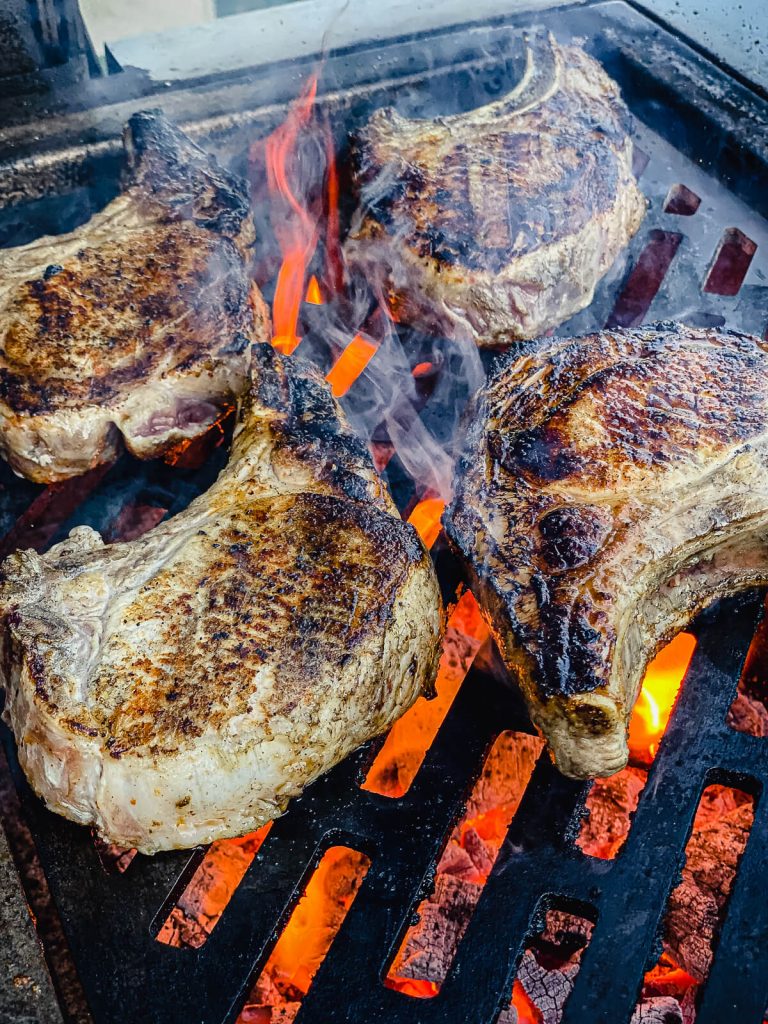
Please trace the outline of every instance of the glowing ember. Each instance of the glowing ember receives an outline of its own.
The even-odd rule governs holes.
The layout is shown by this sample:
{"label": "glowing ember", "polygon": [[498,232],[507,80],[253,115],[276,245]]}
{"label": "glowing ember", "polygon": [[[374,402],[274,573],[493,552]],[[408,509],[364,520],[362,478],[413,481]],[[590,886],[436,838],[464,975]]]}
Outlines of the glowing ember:
{"label": "glowing ember", "polygon": [[199,948],[206,942],[272,827],[271,821],[254,832],[242,837],[217,841],[212,844],[157,935],[157,941],[170,946]]}
{"label": "glowing ember", "polygon": [[305,302],[312,304],[319,305],[323,304],[323,299],[321,290],[319,284],[315,275],[312,275],[309,281],[305,297]]}
{"label": "glowing ember", "polygon": [[629,736],[630,756],[641,763],[650,763],[653,759],[672,712],[676,697],[691,660],[696,644],[695,637],[688,633],[681,633],[658,654],[648,667],[643,684],[630,721]]}
{"label": "glowing ember", "polygon": [[418,979],[400,978],[397,979],[395,984],[388,977],[385,981],[386,986],[414,998],[432,998],[439,993],[439,988],[437,984],[433,982]]}
{"label": "glowing ember", "polygon": [[517,1013],[517,1024],[541,1024],[542,1020],[542,1016],[539,1010],[527,994],[522,984],[519,980],[515,980],[513,988],[512,999],[511,1004]]}
{"label": "glowing ember", "polygon": [[422,377],[434,372],[435,368],[433,363],[428,361],[422,362],[415,365],[412,370],[412,375],[416,378]]}
{"label": "glowing ember", "polygon": [[162,457],[165,463],[177,469],[200,469],[210,457],[213,451],[222,445],[226,439],[228,429],[234,416],[234,406],[224,407],[216,420],[212,422],[205,432],[195,437],[182,439],[164,453]]}
{"label": "glowing ember", "polygon": [[605,779],[596,779],[593,783],[586,802],[587,814],[582,822],[579,836],[575,841],[585,854],[596,858],[609,860],[615,858],[627,839],[631,826],[632,818],[647,780],[647,770],[636,766],[629,766],[617,774]]}
{"label": "glowing ember", "polygon": [[288,1024],[295,1015],[352,904],[370,865],[370,860],[364,855],[347,847],[335,846],[326,851],[270,955],[238,1020],[238,1024],[273,1020],[270,1007],[278,1008],[280,1024]]}
{"label": "glowing ember", "polygon": [[408,520],[416,529],[427,548],[431,548],[441,531],[441,518],[446,504],[441,498],[426,498],[419,502],[412,511]]}
{"label": "glowing ember", "polygon": [[696,813],[691,834],[685,849],[685,862],[679,882],[670,895],[662,927],[663,952],[655,966],[644,975],[643,997],[672,996],[681,1006],[684,1020],[693,1024],[696,1014],[697,989],[707,981],[725,909],[754,820],[754,798],[747,792],[712,783],[704,789]]}
{"label": "glowing ember", "polygon": [[336,398],[344,395],[358,378],[375,354],[377,350],[377,345],[358,334],[354,337],[341,354],[334,365],[325,378],[331,386],[332,393]]}
{"label": "glowing ember", "polygon": [[[385,980],[386,986],[419,998],[429,998],[437,994],[446,977],[460,942],[495,862],[543,747],[543,741],[538,737],[506,731],[498,737],[486,759],[481,773],[467,802],[463,817],[453,830],[437,867],[435,886],[429,897],[420,903],[417,913],[418,921],[408,929]],[[422,983],[414,988],[414,982]]]}
{"label": "glowing ember", "polygon": [[297,145],[301,131],[310,121],[317,89],[317,76],[313,75],[300,96],[291,107],[285,120],[265,141],[265,155],[268,187],[273,197],[279,197],[280,202],[274,209],[273,226],[283,260],[277,279],[273,304],[273,346],[283,354],[291,354],[302,340],[297,333],[300,304],[305,294],[305,282],[307,266],[315,250],[318,238],[318,224],[298,195],[289,177],[295,161]]}
{"label": "glowing ember", "polygon": [[479,649],[488,635],[488,629],[481,617],[477,603],[469,592],[465,592],[449,619],[445,642],[435,685],[436,695],[432,700],[421,698],[394,724],[370,769],[362,789],[393,798],[399,798],[408,791]]}

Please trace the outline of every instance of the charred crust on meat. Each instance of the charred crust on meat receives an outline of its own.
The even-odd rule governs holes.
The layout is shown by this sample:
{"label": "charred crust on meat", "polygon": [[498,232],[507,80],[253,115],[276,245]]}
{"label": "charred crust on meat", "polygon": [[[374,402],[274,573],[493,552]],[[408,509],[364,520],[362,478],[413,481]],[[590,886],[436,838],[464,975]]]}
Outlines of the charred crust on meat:
{"label": "charred crust on meat", "polygon": [[[653,494],[666,474],[697,474],[698,466],[735,464],[750,453],[768,427],[768,407],[765,400],[768,347],[756,338],[734,331],[690,328],[670,321],[631,330],[606,331],[589,337],[537,343],[525,353],[500,357],[469,416],[464,450],[457,463],[454,496],[443,519],[449,541],[468,566],[470,576],[492,618],[501,644],[524,659],[529,684],[542,700],[601,691],[608,685],[612,653],[619,636],[605,609],[616,594],[603,594],[595,567],[626,542],[624,522],[645,493]],[[727,513],[713,509],[707,520],[708,531],[726,525]],[[652,560],[653,540],[637,555],[638,573]],[[689,608],[690,616],[706,602],[699,597]],[[595,724],[604,713],[594,710]],[[710,540],[716,551],[717,531]]]}
{"label": "charred crust on meat", "polygon": [[126,187],[146,185],[153,201],[164,204],[172,215],[181,219],[190,219],[200,226],[215,233],[235,237],[241,233],[243,224],[250,216],[247,186],[242,179],[223,169],[216,160],[194,143],[191,139],[165,118],[160,110],[136,112],[128,121],[123,136],[126,153]]}
{"label": "charred crust on meat", "polygon": [[610,516],[603,510],[594,506],[557,507],[546,513],[539,522],[539,530],[542,540],[540,550],[542,558],[549,569],[554,571],[578,568],[587,563],[598,552],[610,533]]}
{"label": "charred crust on meat", "polygon": [[[143,381],[172,355],[176,371],[188,371],[209,361],[212,357],[245,353],[253,332],[252,315],[247,299],[251,281],[232,240],[204,232],[188,223],[169,229],[153,228],[154,244],[163,257],[163,263],[153,271],[140,238],[130,250],[105,255],[102,249],[86,250],[76,264],[68,263],[54,277],[30,282],[19,290],[9,312],[12,318],[3,343],[0,369],[5,401],[16,414],[32,415],[117,399],[127,384]],[[103,329],[98,342],[88,324],[103,319]],[[87,353],[91,370],[87,377],[77,372]],[[159,324],[166,333],[161,346],[157,343]],[[232,340],[220,344],[223,331]]]}
{"label": "charred crust on meat", "polygon": [[274,422],[273,429],[282,444],[305,461],[316,466],[326,480],[352,500],[363,501],[369,494],[369,486],[362,477],[373,469],[369,449],[358,435],[340,421],[337,406],[316,368],[300,358],[279,359],[270,345],[259,345],[254,348],[253,358],[260,372],[253,373],[253,399],[266,407],[282,411],[283,415]]}
{"label": "charred crust on meat", "polygon": [[[26,551],[9,556],[0,569],[0,613],[6,633],[3,664],[22,761],[40,795],[60,814],[94,822],[102,834],[149,852],[248,831],[273,818],[292,796],[361,742],[381,732],[434,681],[444,623],[432,562],[412,525],[401,522],[371,462],[316,369],[259,345],[254,355],[253,387],[241,402],[228,465],[210,490],[136,541],[107,545],[88,527],[79,528],[44,555]],[[222,805],[218,787],[190,785],[210,757],[234,796]],[[36,774],[36,765],[60,756],[56,736],[67,746],[61,772]]]}

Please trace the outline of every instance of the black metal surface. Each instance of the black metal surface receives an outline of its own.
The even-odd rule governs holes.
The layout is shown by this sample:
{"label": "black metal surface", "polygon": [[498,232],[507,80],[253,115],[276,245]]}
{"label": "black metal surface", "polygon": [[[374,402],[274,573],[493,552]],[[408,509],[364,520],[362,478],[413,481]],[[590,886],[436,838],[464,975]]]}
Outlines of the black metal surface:
{"label": "black metal surface", "polygon": [[44,95],[78,86],[92,75],[98,75],[100,71],[79,7],[77,0],[0,0],[0,96],[4,99],[32,95]]}
{"label": "black metal surface", "polygon": [[[372,866],[299,1012],[298,1024],[455,1021],[491,1024],[509,999],[516,965],[541,899],[563,897],[593,908],[597,923],[563,1019],[566,1024],[626,1024],[632,1014],[703,787],[713,781],[737,784],[757,796],[756,820],[734,886],[697,1024],[760,1024],[768,999],[768,911],[760,886],[768,868],[768,811],[761,792],[768,779],[768,743],[733,731],[724,724],[761,603],[755,595],[725,602],[699,620],[699,642],[678,706],[649,775],[625,849],[611,862],[585,857],[572,841],[588,786],[562,779],[544,757],[539,761],[445,983],[436,999],[417,1000],[388,989],[381,980],[421,897],[428,889],[439,855],[494,737],[503,730],[531,731],[522,701],[506,684],[478,669],[470,672],[408,794],[394,801],[358,788],[373,751],[363,749],[313,786],[274,826],[207,942],[199,950],[170,948],[152,938],[200,857],[199,852],[137,857],[123,875],[103,872],[89,833],[46,811],[21,777],[9,733],[1,731],[21,799],[96,1023],[224,1024],[234,1018],[313,867],[325,848],[341,840],[370,856]],[[642,184],[652,203],[649,219],[626,255],[631,264],[644,243],[646,229],[671,221],[660,209],[666,189],[677,179],[703,194],[702,212],[675,227],[686,235],[650,315],[723,315],[729,324],[762,333],[768,323],[767,293],[756,273],[734,299],[702,295],[697,285],[722,228],[734,224],[755,235],[766,230],[756,214],[768,212],[768,105],[624,3],[610,2],[538,16],[563,35],[582,36],[615,75],[640,122],[639,142],[652,158]],[[509,86],[515,69],[503,46],[521,17],[504,24],[436,37],[428,60],[421,40],[402,41],[384,49],[385,73],[373,69],[369,51],[332,55],[325,67],[323,106],[346,126],[383,101],[415,106],[435,91],[466,107]],[[234,159],[283,115],[279,101],[292,96],[305,65],[226,91],[177,90],[164,104],[168,112]],[[112,470],[62,529],[84,521],[106,531],[125,500],[141,500],[175,511],[206,485],[224,452],[220,448],[212,462],[186,474],[124,461]],[[43,231],[69,203],[54,194],[62,180],[77,181],[96,200],[114,184],[95,183],[101,168],[115,169],[111,130],[138,102],[117,104],[88,140],[102,147],[68,154],[70,177],[10,174],[9,202],[33,180],[53,197],[28,210]],[[605,323],[624,275],[620,264],[601,286],[591,307],[557,333],[588,329]],[[8,524],[21,512],[28,494],[1,477]],[[421,418],[438,434],[446,425],[438,392],[426,401]],[[402,506],[413,497],[407,473],[393,460],[391,475]],[[439,548],[436,557],[444,583],[455,577],[456,568]],[[75,220],[88,212],[77,192]],[[0,212],[0,229],[19,218]]]}

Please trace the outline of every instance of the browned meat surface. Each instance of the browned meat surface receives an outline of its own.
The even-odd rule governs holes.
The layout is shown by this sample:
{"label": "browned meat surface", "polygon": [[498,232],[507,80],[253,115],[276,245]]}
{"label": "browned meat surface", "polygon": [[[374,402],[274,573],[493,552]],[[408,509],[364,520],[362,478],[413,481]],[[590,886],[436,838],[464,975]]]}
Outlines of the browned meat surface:
{"label": "browned meat surface", "polygon": [[97,532],[82,526],[44,555],[25,550],[7,558],[0,573],[3,681],[7,689],[5,716],[17,738],[20,762],[35,789],[52,809],[82,824],[93,824],[107,841],[148,852],[197,844],[248,832],[283,812],[288,800],[364,741],[387,729],[433,683],[440,651],[443,614],[432,562],[413,527],[400,521],[361,441],[352,433],[324,382],[300,360],[282,360],[266,346],[254,347],[254,381],[240,414],[229,463],[215,484],[184,511],[137,540],[105,546]]}
{"label": "browned meat surface", "polygon": [[19,248],[0,250],[0,451],[15,471],[41,483],[67,478],[114,458],[124,444],[133,454],[146,459],[204,431],[247,385],[251,341],[267,339],[267,322],[256,294],[256,315],[249,301],[248,256],[253,237],[246,185],[226,171],[158,113],[135,114],[125,127],[126,179],[122,193],[80,228],[67,235],[43,238]]}
{"label": "browned meat surface", "polygon": [[667,641],[713,599],[768,582],[768,346],[755,338],[733,332],[665,324],[543,344],[535,353],[504,359],[478,399],[456,475],[454,497],[445,517],[449,537],[469,566],[477,594],[489,618],[508,668],[520,683],[534,721],[548,741],[557,765],[567,775],[582,778],[616,773],[627,761],[626,730],[647,664]]}
{"label": "browned meat surface", "polygon": [[408,119],[391,109],[377,110],[357,140],[357,181],[363,203],[346,246],[347,257],[388,295],[395,315],[404,322],[449,336],[470,336],[481,346],[496,346],[537,336],[591,303],[595,286],[641,223],[646,207],[632,172],[629,116],[614,82],[578,45],[563,46],[541,33],[527,41],[527,64],[517,88],[503,99],[466,113],[424,121]]}

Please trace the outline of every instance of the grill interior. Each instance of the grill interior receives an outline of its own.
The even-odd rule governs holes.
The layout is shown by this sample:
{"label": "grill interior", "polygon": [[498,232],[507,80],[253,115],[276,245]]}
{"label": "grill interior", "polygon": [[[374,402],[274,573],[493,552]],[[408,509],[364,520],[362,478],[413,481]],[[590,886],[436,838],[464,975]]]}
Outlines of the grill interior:
{"label": "grill interior", "polygon": [[[493,742],[502,731],[533,732],[522,701],[489,659],[470,668],[409,790],[397,800],[360,788],[381,743],[369,744],[319,781],[274,823],[213,931],[201,948],[174,948],[154,938],[203,857],[203,851],[134,857],[122,870],[107,870],[90,833],[46,811],[23,780],[8,730],[1,729],[7,760],[3,818],[17,851],[30,835],[57,915],[44,936],[55,982],[69,1018],[87,1020],[81,996],[96,1023],[222,1024],[234,1020],[312,872],[328,848],[342,845],[362,853],[370,862],[359,890],[299,1010],[297,1022],[494,1022],[507,1005],[522,949],[549,906],[586,916],[596,924],[561,1019],[566,1024],[623,1024],[632,1016],[644,972],[658,957],[658,930],[704,787],[717,782],[755,797],[755,815],[696,1017],[697,1024],[762,1022],[768,1003],[768,910],[762,889],[768,858],[768,809],[760,796],[768,775],[768,744],[725,723],[762,606],[761,594],[720,602],[696,622],[697,647],[664,740],[649,772],[625,845],[613,861],[586,856],[575,842],[590,786],[565,779],[540,755],[439,995],[419,1000],[387,988],[383,980],[420,899],[430,891],[439,857]],[[722,68],[623,2],[605,2],[536,16],[563,37],[581,37],[618,81],[637,122],[636,145],[641,186],[651,202],[648,216],[627,252],[600,285],[592,305],[556,331],[561,335],[669,318],[702,325],[725,325],[768,337],[768,105]],[[341,154],[349,127],[383,102],[435,112],[446,95],[454,109],[467,109],[511,88],[517,71],[509,43],[525,19],[496,23],[387,45],[373,62],[369,49],[329,55],[321,80],[320,104],[332,119]],[[147,516],[173,515],[210,484],[226,459],[225,431],[184,466],[122,459],[108,470],[44,489],[18,479],[0,465],[2,553],[24,546],[45,547],[85,523],[109,537],[126,536]],[[0,237],[5,245],[74,226],[116,189],[117,144],[108,129],[147,101],[115,103],[104,116],[104,136],[7,165]],[[193,96],[183,89],[163,101],[167,113],[240,168],[247,144],[279,123],[303,67],[276,69],[270,81],[215,83]],[[423,390],[422,422],[438,438],[449,437],[468,396],[433,380]],[[394,454],[384,471],[400,510],[407,515],[422,492]],[[410,363],[451,364],[451,343],[403,334]],[[446,601],[454,601],[461,574],[440,537],[432,548]],[[336,355],[317,329],[300,347],[327,371]],[[353,414],[365,398],[358,384],[344,400]],[[66,973],[59,923],[79,981]],[[46,897],[30,892],[30,870],[24,874],[33,911]]]}

